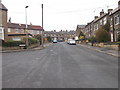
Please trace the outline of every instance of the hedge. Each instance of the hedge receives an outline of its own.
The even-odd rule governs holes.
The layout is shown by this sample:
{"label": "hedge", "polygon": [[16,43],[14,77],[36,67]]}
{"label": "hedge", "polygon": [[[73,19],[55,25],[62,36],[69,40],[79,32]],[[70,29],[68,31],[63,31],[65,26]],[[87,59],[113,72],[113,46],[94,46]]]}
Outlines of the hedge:
{"label": "hedge", "polygon": [[19,46],[21,44],[25,44],[21,41],[14,41],[10,40],[12,41],[4,42],[3,41],[2,46],[7,47],[12,47]]}
{"label": "hedge", "polygon": [[34,38],[28,38],[29,45],[38,43],[40,41],[38,39]]}

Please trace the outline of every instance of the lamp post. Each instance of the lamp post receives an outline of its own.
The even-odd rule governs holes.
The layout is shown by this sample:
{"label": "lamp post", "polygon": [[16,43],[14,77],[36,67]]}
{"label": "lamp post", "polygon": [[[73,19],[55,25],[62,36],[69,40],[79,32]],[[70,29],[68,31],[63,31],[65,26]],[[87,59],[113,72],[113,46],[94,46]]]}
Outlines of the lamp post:
{"label": "lamp post", "polygon": [[43,23],[43,4],[41,4],[42,10],[42,33],[41,38],[41,42],[42,48],[44,46],[43,43],[44,34]]}
{"label": "lamp post", "polygon": [[28,31],[27,18],[27,8],[30,6],[26,6],[25,9],[25,14],[26,26],[26,49],[28,46]]}

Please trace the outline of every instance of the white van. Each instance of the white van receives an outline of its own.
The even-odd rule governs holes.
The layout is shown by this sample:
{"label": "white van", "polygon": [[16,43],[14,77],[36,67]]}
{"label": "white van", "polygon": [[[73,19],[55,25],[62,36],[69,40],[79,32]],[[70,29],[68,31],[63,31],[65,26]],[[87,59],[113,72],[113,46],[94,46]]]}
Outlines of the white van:
{"label": "white van", "polygon": [[76,41],[74,40],[70,40],[69,43],[69,45],[76,45]]}
{"label": "white van", "polygon": [[73,39],[68,39],[67,44],[68,44],[71,42],[69,41]]}

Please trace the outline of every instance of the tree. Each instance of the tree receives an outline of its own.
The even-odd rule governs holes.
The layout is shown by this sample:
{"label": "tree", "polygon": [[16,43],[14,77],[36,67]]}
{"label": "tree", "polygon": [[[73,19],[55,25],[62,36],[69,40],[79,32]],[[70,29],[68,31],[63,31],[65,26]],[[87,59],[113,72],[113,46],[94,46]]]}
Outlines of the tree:
{"label": "tree", "polygon": [[83,32],[80,31],[79,38],[81,36],[85,36]]}
{"label": "tree", "polygon": [[48,42],[52,42],[52,39],[49,35],[47,38]]}
{"label": "tree", "polygon": [[34,38],[39,39],[37,40],[41,41],[41,35],[35,35]]}
{"label": "tree", "polygon": [[106,42],[111,40],[110,37],[109,31],[108,33],[104,28],[105,27],[101,27],[96,33],[96,38],[98,42]]}
{"label": "tree", "polygon": [[97,41],[96,39],[97,38],[93,36],[89,38],[88,37],[89,42],[93,43]]}
{"label": "tree", "polygon": [[82,42],[85,38],[85,37],[84,33],[80,31],[79,38]]}
{"label": "tree", "polygon": [[110,23],[107,19],[107,23],[102,27],[108,32],[110,32]]}

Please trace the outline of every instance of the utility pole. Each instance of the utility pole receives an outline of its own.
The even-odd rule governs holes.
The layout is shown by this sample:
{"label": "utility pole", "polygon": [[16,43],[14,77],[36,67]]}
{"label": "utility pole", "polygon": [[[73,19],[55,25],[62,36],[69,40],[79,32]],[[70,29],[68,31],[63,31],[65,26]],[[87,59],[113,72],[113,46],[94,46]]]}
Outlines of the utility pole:
{"label": "utility pole", "polygon": [[26,6],[25,9],[25,13],[26,25],[26,49],[28,46],[28,31],[27,18],[27,8],[30,6]]}
{"label": "utility pole", "polygon": [[41,42],[42,48],[44,45],[42,44],[44,44],[43,40],[44,36],[44,32],[43,23],[43,4],[41,4],[42,10],[42,31],[41,40],[42,38]]}

